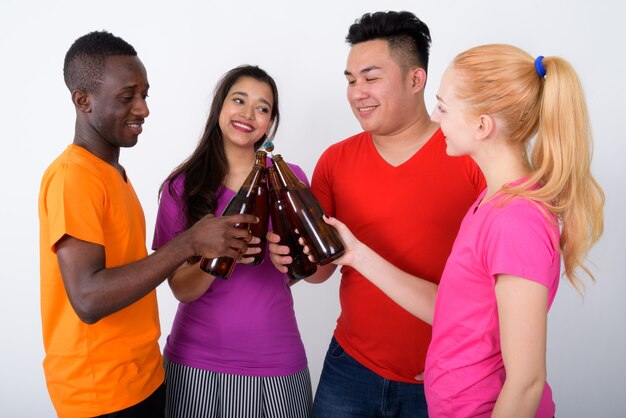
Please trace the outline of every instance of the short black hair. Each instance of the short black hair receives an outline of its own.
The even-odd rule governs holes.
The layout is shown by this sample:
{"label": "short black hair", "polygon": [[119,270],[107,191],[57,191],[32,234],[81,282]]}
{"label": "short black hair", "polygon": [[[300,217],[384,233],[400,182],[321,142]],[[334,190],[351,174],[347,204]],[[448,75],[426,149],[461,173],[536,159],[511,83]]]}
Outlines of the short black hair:
{"label": "short black hair", "polygon": [[362,42],[379,39],[388,41],[390,51],[400,66],[406,71],[414,67],[422,67],[427,73],[431,38],[428,26],[412,13],[407,11],[390,11],[386,12],[380,11],[373,13],[367,13],[350,26],[346,41],[352,46]]}
{"label": "short black hair", "polygon": [[97,93],[99,85],[97,81],[101,79],[105,61],[108,56],[137,56],[136,50],[128,43],[121,38],[114,35],[106,31],[94,31],[82,36],[75,40],[67,52],[65,57],[63,71],[65,83],[70,91],[78,90],[82,90],[89,93]]}

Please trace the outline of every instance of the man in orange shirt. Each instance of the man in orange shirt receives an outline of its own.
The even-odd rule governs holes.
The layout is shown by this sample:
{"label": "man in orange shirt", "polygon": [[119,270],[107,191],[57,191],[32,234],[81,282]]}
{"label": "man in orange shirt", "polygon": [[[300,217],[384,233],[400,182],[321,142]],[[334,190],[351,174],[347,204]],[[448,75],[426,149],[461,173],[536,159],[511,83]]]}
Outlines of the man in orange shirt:
{"label": "man in orange shirt", "polygon": [[146,71],[134,48],[123,40],[105,31],[90,33],[76,40],[65,56],[64,77],[76,111],[75,133],[73,142],[49,167],[43,176],[39,198],[42,326],[45,351],[44,368],[49,393],[58,415],[62,417],[96,416],[157,417],[164,415],[164,374],[158,341],[160,330],[155,287],[188,258],[201,255],[207,257],[228,256],[236,258],[247,246],[248,232],[233,227],[236,223],[257,221],[250,214],[215,218],[208,216],[148,257],[145,245],[145,222],[143,212],[126,171],[119,163],[120,148],[135,146],[149,112],[146,102],[149,87]]}

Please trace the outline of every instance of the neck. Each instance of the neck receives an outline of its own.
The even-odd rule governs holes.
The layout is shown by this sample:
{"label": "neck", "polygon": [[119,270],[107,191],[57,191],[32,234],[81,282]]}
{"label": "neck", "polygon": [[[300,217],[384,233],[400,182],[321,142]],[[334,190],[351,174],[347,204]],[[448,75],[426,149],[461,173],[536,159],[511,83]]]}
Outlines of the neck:
{"label": "neck", "polygon": [[472,156],[481,170],[485,178],[487,186],[487,193],[484,200],[492,196],[497,192],[505,185],[530,175],[530,171],[524,162],[523,153],[521,149],[507,145],[506,140],[497,142],[495,141]]}
{"label": "neck", "polygon": [[119,163],[120,147],[112,145],[91,129],[87,129],[77,121],[75,129],[73,144],[81,147],[87,150],[102,160],[111,165],[119,171],[124,172]]}
{"label": "neck", "polygon": [[375,147],[383,159],[393,166],[397,166],[403,163],[409,159],[429,140],[438,128],[437,124],[431,121],[429,115],[423,108],[418,116],[397,130],[388,134],[382,134],[372,133],[372,139]]}
{"label": "neck", "polygon": [[230,145],[225,142],[224,144],[225,154],[228,162],[229,168],[229,172],[244,170],[249,171],[251,166],[254,164],[256,153],[254,150],[253,146],[247,147],[244,148]]}
{"label": "neck", "polygon": [[241,185],[250,172],[255,161],[256,155],[253,146],[243,148],[231,145],[224,141],[225,153],[228,164],[228,173],[224,181],[224,185],[234,191],[238,190]]}
{"label": "neck", "polygon": [[438,125],[430,120],[430,116],[424,109],[420,109],[417,113],[417,117],[410,120],[405,124],[401,126],[393,132],[380,134],[372,132],[372,137],[377,146],[386,147],[393,147],[400,144],[415,143],[417,138],[424,136],[427,132],[429,137],[438,129]]}

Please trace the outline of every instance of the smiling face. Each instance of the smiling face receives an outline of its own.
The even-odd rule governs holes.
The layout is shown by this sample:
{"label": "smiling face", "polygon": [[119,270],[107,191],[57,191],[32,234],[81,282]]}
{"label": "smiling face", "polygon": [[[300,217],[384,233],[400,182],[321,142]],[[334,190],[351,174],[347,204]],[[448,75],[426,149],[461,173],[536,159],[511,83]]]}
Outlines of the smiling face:
{"label": "smiling face", "polygon": [[356,44],[352,47],[348,56],[346,69],[344,73],[348,82],[347,97],[353,112],[364,130],[376,135],[392,135],[402,130],[416,118],[418,102],[412,89],[412,83],[410,74],[402,70],[392,57],[389,50],[388,40],[372,40]]}
{"label": "smiling face", "polygon": [[448,68],[442,78],[437,95],[437,104],[431,116],[432,120],[440,125],[442,131],[446,138],[447,147],[446,151],[449,156],[457,156],[471,154],[476,144],[475,137],[476,129],[480,123],[478,116],[467,106],[469,105],[457,97],[457,87],[462,81],[458,73],[453,68]]}
{"label": "smiling face", "polygon": [[149,86],[145,68],[137,56],[109,56],[106,60],[101,79],[98,83],[99,87],[97,92],[89,94],[89,110],[86,114],[89,122],[90,140],[114,148],[134,146],[137,142],[145,119],[150,113],[146,102]]}
{"label": "smiling face", "polygon": [[223,136],[225,146],[232,145],[243,147],[250,147],[270,130],[272,123],[271,114],[274,100],[271,87],[266,83],[250,77],[241,77],[230,89],[224,101],[219,117],[219,126]]}

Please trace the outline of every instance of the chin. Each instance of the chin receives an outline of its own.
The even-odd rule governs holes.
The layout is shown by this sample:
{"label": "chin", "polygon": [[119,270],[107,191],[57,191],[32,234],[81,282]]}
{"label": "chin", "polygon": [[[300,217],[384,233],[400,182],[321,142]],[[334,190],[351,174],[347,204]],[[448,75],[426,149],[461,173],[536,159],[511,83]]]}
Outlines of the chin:
{"label": "chin", "polygon": [[372,119],[368,118],[361,117],[360,115],[356,114],[356,118],[361,127],[364,131],[371,132],[375,129],[376,125]]}
{"label": "chin", "polygon": [[135,140],[131,140],[120,143],[120,147],[123,148],[130,148],[135,146],[138,142],[138,138],[133,139]]}
{"label": "chin", "polygon": [[449,144],[448,144],[446,148],[446,154],[449,156],[453,157],[463,155],[455,151]]}

